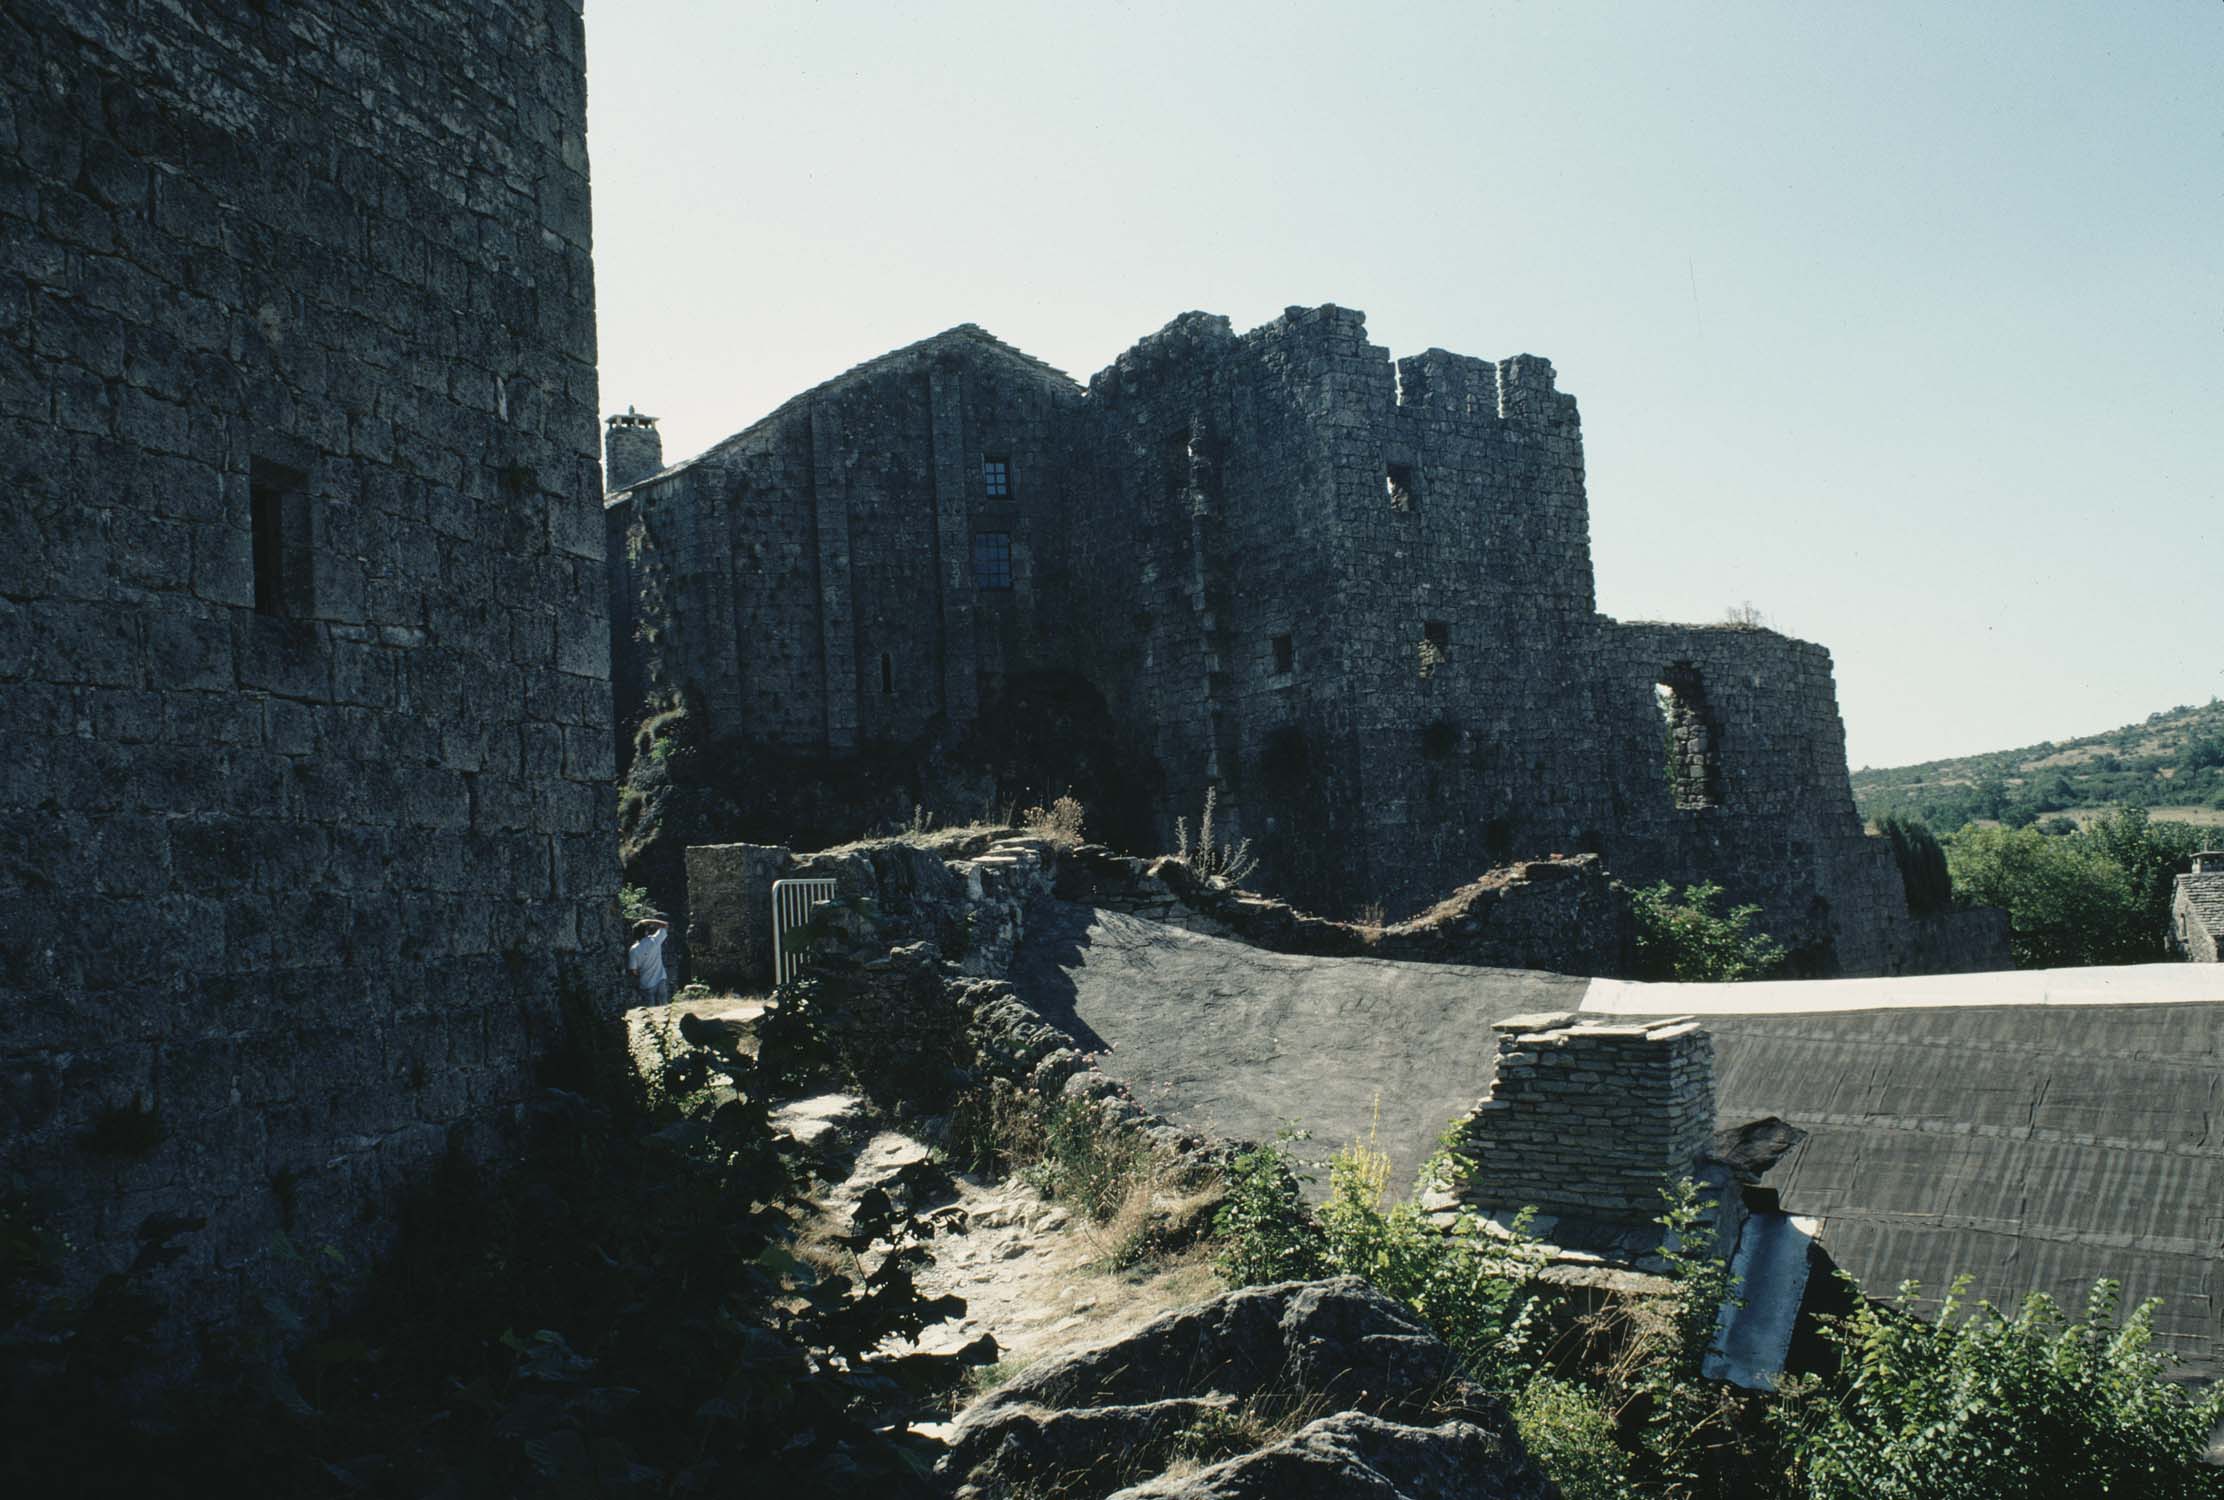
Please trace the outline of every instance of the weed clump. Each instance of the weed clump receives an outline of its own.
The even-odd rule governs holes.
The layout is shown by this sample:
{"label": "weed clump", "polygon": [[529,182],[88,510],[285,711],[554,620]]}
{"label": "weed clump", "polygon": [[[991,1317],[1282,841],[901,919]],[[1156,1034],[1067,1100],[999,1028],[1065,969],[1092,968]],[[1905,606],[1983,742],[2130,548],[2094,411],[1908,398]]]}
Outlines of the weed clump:
{"label": "weed clump", "polygon": [[1201,879],[1237,885],[1255,869],[1258,861],[1252,853],[1249,838],[1232,845],[1218,838],[1215,827],[1217,788],[1208,786],[1198,827],[1196,841],[1192,847],[1186,818],[1176,819],[1177,846],[1173,857],[1185,863]]}
{"label": "weed clump", "polygon": [[1048,808],[1037,806],[1029,808],[1019,816],[1020,824],[1030,833],[1062,848],[1070,848],[1082,842],[1084,809],[1081,803],[1069,794],[1054,800]]}

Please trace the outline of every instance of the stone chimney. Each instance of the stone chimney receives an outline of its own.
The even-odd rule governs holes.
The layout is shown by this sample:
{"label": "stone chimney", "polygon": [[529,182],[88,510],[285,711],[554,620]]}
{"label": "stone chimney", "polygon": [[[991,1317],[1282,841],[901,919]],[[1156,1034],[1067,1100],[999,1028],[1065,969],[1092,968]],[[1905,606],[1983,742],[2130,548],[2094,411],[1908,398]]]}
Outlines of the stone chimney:
{"label": "stone chimney", "polygon": [[2191,873],[2196,874],[2224,873],[2224,850],[2205,850],[2193,854]]}
{"label": "stone chimney", "polygon": [[611,415],[607,420],[605,477],[607,492],[616,492],[663,469],[660,438],[656,430],[656,417],[638,414],[630,405],[626,413]]}
{"label": "stone chimney", "polygon": [[1715,1130],[1714,1051],[1709,1033],[1687,1016],[1629,1025],[1574,1025],[1571,1012],[1512,1017],[1495,1023],[1498,1050],[1492,1090],[1465,1124],[1466,1143],[1477,1164],[1464,1195],[1477,1207],[1511,1210],[1534,1205],[1542,1214],[1644,1224],[1664,1211],[1663,1190],[1683,1178],[1696,1177]]}

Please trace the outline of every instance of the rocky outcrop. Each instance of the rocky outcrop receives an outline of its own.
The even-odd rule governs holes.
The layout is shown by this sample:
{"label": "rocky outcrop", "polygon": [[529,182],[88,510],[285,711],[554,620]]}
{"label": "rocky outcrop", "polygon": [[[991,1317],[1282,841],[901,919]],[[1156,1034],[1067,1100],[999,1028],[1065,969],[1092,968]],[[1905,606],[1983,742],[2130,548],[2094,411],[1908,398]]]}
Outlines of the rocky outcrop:
{"label": "rocky outcrop", "polygon": [[975,1404],[957,1423],[941,1471],[963,1497],[996,1495],[1054,1483],[1069,1496],[1206,1497],[1329,1495],[1543,1497],[1557,1493],[1527,1456],[1501,1403],[1457,1377],[1452,1351],[1404,1311],[1357,1277],[1241,1289],[1158,1319],[1126,1338],[1037,1366]]}
{"label": "rocky outcrop", "polygon": [[1470,1422],[1451,1420],[1429,1428],[1397,1423],[1356,1411],[1346,1411],[1309,1423],[1293,1435],[1236,1458],[1180,1476],[1166,1476],[1118,1491],[1113,1500],[1367,1500],[1474,1500],[1557,1493],[1529,1468],[1525,1454],[1512,1464],[1504,1438]]}

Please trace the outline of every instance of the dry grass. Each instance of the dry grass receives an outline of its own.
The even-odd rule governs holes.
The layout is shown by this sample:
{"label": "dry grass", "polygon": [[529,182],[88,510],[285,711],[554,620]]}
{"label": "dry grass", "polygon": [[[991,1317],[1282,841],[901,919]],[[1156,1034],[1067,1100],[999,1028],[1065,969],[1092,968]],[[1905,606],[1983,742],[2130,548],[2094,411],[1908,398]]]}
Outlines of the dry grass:
{"label": "dry grass", "polygon": [[1019,816],[1019,822],[1028,832],[1060,848],[1071,848],[1082,842],[1083,833],[1084,809],[1081,803],[1070,795],[1058,797],[1047,809],[1039,806],[1029,808]]}

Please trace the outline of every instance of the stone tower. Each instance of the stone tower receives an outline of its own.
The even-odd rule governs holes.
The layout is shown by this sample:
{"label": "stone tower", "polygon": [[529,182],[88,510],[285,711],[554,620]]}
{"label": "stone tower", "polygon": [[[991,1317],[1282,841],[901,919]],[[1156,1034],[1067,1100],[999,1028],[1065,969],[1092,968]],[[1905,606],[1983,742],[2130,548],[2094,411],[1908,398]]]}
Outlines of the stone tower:
{"label": "stone tower", "polygon": [[131,1260],[142,1225],[168,1217],[194,1224],[158,1287],[184,1327],[221,1324],[275,1279],[274,1238],[373,1251],[394,1200],[449,1153],[478,1154],[502,1137],[569,1022],[609,993],[618,947],[580,0],[297,0],[284,6],[120,6],[100,0],[28,0],[0,20],[0,214],[9,251],[0,263],[0,739],[8,745],[0,883],[0,1162],[49,1204],[87,1279]]}

